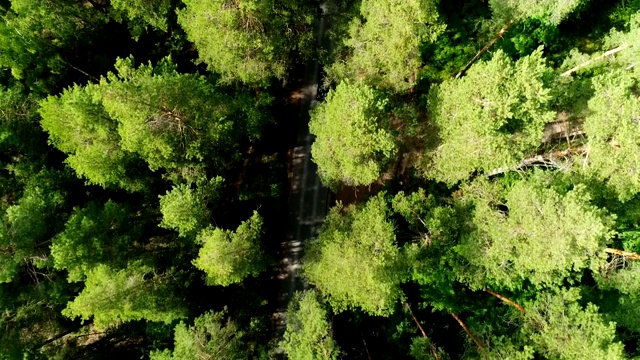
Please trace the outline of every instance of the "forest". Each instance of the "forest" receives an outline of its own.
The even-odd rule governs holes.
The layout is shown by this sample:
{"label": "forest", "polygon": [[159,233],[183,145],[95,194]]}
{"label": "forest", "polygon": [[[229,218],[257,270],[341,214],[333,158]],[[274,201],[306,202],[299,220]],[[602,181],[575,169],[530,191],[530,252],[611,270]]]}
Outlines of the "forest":
{"label": "forest", "polygon": [[[0,359],[244,359],[589,360],[640,359],[640,0],[0,0]],[[310,156],[330,194],[324,222],[312,239],[304,241],[299,275],[305,284],[287,300],[284,326],[274,320],[282,290],[278,280],[282,242],[290,225],[291,165],[296,132],[306,118],[313,140]],[[309,110],[298,116],[303,78],[316,64],[320,89]]]}

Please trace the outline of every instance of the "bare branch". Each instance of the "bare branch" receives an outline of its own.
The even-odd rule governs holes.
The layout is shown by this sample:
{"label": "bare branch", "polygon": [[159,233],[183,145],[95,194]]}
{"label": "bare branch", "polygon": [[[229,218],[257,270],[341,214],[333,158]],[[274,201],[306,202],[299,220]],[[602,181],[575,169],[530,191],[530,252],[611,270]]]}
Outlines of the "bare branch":
{"label": "bare branch", "polygon": [[523,313],[527,312],[526,311],[522,306],[503,296],[489,289],[485,289],[485,291],[493,296],[506,303],[514,307],[518,310]]}
{"label": "bare branch", "polygon": [[560,76],[567,76],[571,75],[577,71],[584,68],[588,66],[593,62],[614,54],[625,49],[629,48],[629,44],[624,44],[616,48],[610,50],[595,58],[593,58],[561,74]]}
{"label": "bare branch", "polygon": [[456,320],[467,334],[473,341],[481,352],[483,352],[485,348],[484,347],[479,340],[468,328],[464,323],[457,315],[455,312],[451,312],[451,314]]}
{"label": "bare branch", "polygon": [[507,24],[505,24],[495,37],[478,52],[472,59],[461,71],[457,73],[455,77],[456,79],[461,78],[478,59],[493,45],[496,41],[502,37],[515,22],[515,19],[511,19]]}
{"label": "bare branch", "polygon": [[640,254],[635,253],[611,248],[607,248],[606,247],[605,252],[610,254],[617,255],[621,256],[627,259],[634,260],[640,260]]}
{"label": "bare branch", "polygon": [[406,301],[405,304],[411,315],[414,321],[418,327],[422,334],[424,338],[428,341],[430,346],[430,350],[436,360],[440,360],[435,346],[428,337],[425,331],[414,314],[410,306]]}

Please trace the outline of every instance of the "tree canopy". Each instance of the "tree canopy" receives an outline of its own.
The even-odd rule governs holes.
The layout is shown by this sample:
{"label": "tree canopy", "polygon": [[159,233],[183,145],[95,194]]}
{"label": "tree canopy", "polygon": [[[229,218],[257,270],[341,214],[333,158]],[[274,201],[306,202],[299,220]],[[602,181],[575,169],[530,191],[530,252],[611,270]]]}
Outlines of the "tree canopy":
{"label": "tree canopy", "polygon": [[263,219],[255,210],[253,214],[248,220],[241,223],[236,231],[232,231],[209,227],[198,234],[197,242],[202,244],[197,257],[193,262],[195,266],[205,272],[207,283],[211,285],[220,285],[224,286],[241,282],[246,276],[256,276],[266,268],[266,258],[262,251],[260,242],[263,231]]}
{"label": "tree canopy", "polygon": [[384,169],[384,165],[389,162],[396,150],[396,146],[390,131],[391,119],[385,112],[387,102],[382,95],[367,85],[358,85],[347,82],[343,82],[327,95],[326,102],[314,110],[311,115],[310,130],[316,136],[316,140],[312,146],[312,154],[314,162],[318,165],[321,178],[327,183],[342,182],[352,185],[367,185],[377,180]]}
{"label": "tree canopy", "polygon": [[497,51],[490,61],[476,63],[463,78],[446,80],[429,91],[428,108],[434,123],[438,126],[441,142],[425,166],[428,176],[451,185],[466,179],[475,171],[489,172],[498,168],[517,165],[526,154],[535,150],[542,140],[542,133],[545,124],[554,120],[554,114],[550,109],[550,99],[549,88],[544,84],[548,69],[542,56],[542,50],[538,49],[534,53],[515,62],[511,61],[505,53]]}
{"label": "tree canopy", "polygon": [[358,208],[350,207],[343,210],[341,206],[333,207],[328,215],[315,243],[309,247],[303,267],[305,276],[322,292],[328,294],[328,300],[334,310],[340,312],[349,309],[358,308],[373,315],[385,315],[393,312],[394,304],[401,297],[402,292],[399,286],[405,275],[400,250],[396,243],[393,224],[388,218],[389,208],[382,194],[371,199],[363,206]]}

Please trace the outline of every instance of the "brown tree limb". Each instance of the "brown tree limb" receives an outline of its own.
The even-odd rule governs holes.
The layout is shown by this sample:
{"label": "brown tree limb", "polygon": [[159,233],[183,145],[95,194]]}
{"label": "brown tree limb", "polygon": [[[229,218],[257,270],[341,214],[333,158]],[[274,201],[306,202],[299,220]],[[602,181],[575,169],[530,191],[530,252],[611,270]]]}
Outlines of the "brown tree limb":
{"label": "brown tree limb", "polygon": [[481,352],[484,351],[484,347],[479,340],[468,328],[464,323],[457,315],[455,312],[451,312],[451,314],[456,320],[467,334],[473,341]]}
{"label": "brown tree limb", "polygon": [[527,312],[526,311],[522,306],[503,296],[489,289],[485,289],[485,291],[493,296],[506,303],[514,307],[518,310],[523,313]]}
{"label": "brown tree limb", "polygon": [[368,360],[372,360],[372,358],[370,354],[365,340],[363,334],[361,330],[361,337],[363,341],[363,345],[364,344],[367,355]]}
{"label": "brown tree limb", "polygon": [[436,347],[435,346],[431,341],[427,335],[425,331],[414,314],[408,302],[404,302],[411,315],[414,321],[423,335],[423,337],[429,341],[430,349],[431,352],[436,360],[440,360],[439,356],[438,356]]}
{"label": "brown tree limb", "polygon": [[491,170],[486,176],[491,177],[498,175],[511,171],[521,170],[525,168],[530,167],[537,164],[543,164],[547,166],[559,167],[555,162],[555,160],[567,157],[571,155],[578,154],[582,154],[586,153],[586,149],[583,147],[578,147],[580,148],[561,150],[541,155],[536,155],[522,160],[519,164],[512,168],[499,168]]}
{"label": "brown tree limb", "polygon": [[478,59],[493,45],[496,41],[502,37],[515,22],[515,19],[511,19],[510,21],[506,23],[494,38],[481,49],[477,53],[470,62],[466,64],[464,68],[457,73],[455,77],[456,79],[461,78]]}
{"label": "brown tree limb", "polygon": [[635,253],[611,248],[607,248],[606,247],[605,252],[610,254],[617,255],[633,260],[640,260],[640,254]]}
{"label": "brown tree limb", "polygon": [[568,76],[574,73],[579,70],[584,68],[591,64],[593,62],[614,54],[627,48],[629,48],[629,44],[624,44],[616,48],[610,50],[595,58],[593,58],[585,62],[580,64],[565,72],[560,75],[561,76]]}

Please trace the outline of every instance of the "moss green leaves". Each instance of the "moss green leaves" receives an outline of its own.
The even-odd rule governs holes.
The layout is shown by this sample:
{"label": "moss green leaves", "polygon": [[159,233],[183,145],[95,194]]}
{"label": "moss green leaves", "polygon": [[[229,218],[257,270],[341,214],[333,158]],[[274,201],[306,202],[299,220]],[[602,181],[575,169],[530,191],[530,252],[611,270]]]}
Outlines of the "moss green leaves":
{"label": "moss green leaves", "polygon": [[63,315],[73,319],[79,317],[83,320],[93,319],[97,327],[104,328],[118,321],[128,322],[126,321],[145,320],[169,323],[177,319],[184,318],[186,313],[182,300],[174,294],[174,287],[170,273],[158,274],[151,267],[144,265],[140,262],[132,262],[123,270],[114,270],[105,265],[100,265],[88,272],[84,289],[63,311]]}
{"label": "moss green leaves", "polygon": [[520,181],[510,187],[479,180],[463,189],[464,199],[471,202],[475,208],[471,219],[473,230],[463,235],[461,243],[456,249],[471,267],[463,266],[458,270],[461,280],[468,283],[472,288],[499,287],[515,290],[527,282],[538,288],[558,286],[575,274],[579,276],[582,269],[589,268],[597,271],[603,264],[603,251],[612,233],[613,219],[602,210],[590,204],[584,188],[580,186],[566,193],[559,193],[534,177],[525,181]]}
{"label": "moss green leaves", "polygon": [[194,325],[188,326],[182,322],[176,326],[174,333],[174,347],[173,351],[168,350],[160,351],[155,351],[150,354],[151,360],[191,360],[212,359],[216,358],[234,360],[242,360],[247,359],[248,354],[246,345],[243,341],[243,332],[238,329],[234,322],[229,319],[224,320],[226,316],[225,312],[208,312],[195,319]]}

